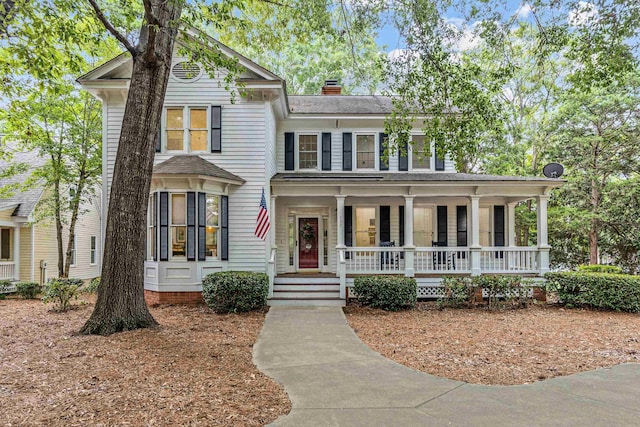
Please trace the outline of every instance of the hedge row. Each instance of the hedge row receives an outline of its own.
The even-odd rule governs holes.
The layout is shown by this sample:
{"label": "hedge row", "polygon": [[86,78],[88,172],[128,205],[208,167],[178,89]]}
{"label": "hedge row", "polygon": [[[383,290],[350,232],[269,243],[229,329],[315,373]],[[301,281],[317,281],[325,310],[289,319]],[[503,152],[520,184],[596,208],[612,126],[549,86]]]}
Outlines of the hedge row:
{"label": "hedge row", "polygon": [[389,311],[397,311],[414,307],[417,301],[417,284],[415,279],[401,276],[359,276],[354,279],[354,284],[353,288],[359,302],[365,305]]}
{"label": "hedge row", "polygon": [[594,264],[588,265],[581,265],[578,267],[578,271],[588,273],[586,272],[595,273],[603,273],[622,274],[622,268],[617,266],[608,265]]}
{"label": "hedge row", "polygon": [[596,274],[579,272],[554,272],[544,275],[548,282],[548,288],[557,295],[559,302],[570,307],[587,307],[619,311],[634,312],[640,312],[640,276],[626,275],[622,274],[600,273]]}
{"label": "hedge row", "polygon": [[518,308],[525,307],[532,301],[531,288],[535,285],[524,280],[520,276],[504,275],[484,275],[471,277],[444,277],[442,282],[443,292],[438,301],[438,305],[443,308],[448,307],[454,308],[469,307],[480,301],[476,301],[476,293],[483,292],[487,294],[487,304],[490,309],[503,308]]}

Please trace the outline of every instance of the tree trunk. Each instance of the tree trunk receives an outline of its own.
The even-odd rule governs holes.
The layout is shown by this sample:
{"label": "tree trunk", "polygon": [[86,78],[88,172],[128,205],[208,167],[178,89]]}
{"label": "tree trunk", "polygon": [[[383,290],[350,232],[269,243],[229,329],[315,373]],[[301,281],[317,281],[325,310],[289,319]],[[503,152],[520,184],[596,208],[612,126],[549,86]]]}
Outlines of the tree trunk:
{"label": "tree trunk", "polygon": [[598,213],[600,194],[595,180],[592,180],[591,185],[591,199],[592,217],[590,222],[589,239],[589,244],[590,258],[589,262],[591,265],[598,264],[598,219],[595,215]]}
{"label": "tree trunk", "polygon": [[159,2],[153,9],[159,21],[159,27],[143,25],[140,44],[137,48],[138,54],[133,56],[133,68],[114,170],[108,209],[101,283],[95,309],[79,333],[106,335],[121,331],[150,327],[157,324],[150,313],[145,301],[143,275],[147,209],[157,134],[170,70],[172,52],[176,33],[175,25],[181,13],[181,2]]}
{"label": "tree trunk", "polygon": [[54,213],[56,225],[57,250],[58,254],[58,277],[66,277],[64,273],[64,256],[62,238],[63,231],[61,202],[60,185],[60,176],[59,172],[60,156],[56,159],[53,159],[53,167],[56,168],[55,174],[56,174],[54,182]]}

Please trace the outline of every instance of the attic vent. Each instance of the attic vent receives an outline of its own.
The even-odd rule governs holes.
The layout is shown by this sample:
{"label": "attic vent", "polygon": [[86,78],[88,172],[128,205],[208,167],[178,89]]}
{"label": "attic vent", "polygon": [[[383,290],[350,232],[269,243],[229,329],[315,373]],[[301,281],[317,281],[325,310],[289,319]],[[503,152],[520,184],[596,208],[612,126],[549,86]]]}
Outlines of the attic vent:
{"label": "attic vent", "polygon": [[195,63],[186,61],[181,62],[177,63],[173,66],[172,71],[173,77],[179,80],[186,81],[195,81],[200,77],[201,73],[201,69],[199,65]]}

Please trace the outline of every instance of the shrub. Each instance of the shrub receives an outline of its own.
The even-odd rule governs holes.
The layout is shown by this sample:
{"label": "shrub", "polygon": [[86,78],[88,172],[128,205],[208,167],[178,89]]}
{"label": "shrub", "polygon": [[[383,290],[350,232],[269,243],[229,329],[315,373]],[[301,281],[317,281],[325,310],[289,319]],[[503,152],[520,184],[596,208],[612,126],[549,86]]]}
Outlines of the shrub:
{"label": "shrub", "polygon": [[607,265],[593,264],[591,265],[581,265],[577,268],[579,272],[590,273],[603,273],[618,274],[622,274],[622,269],[617,266]]}
{"label": "shrub", "polygon": [[6,294],[10,288],[11,286],[11,282],[7,280],[0,280],[0,300],[4,300],[6,298]]}
{"label": "shrub", "polygon": [[35,299],[40,292],[41,291],[41,287],[39,283],[31,282],[18,282],[16,285],[16,293],[21,297],[25,299]]}
{"label": "shrub", "polygon": [[71,299],[76,298],[77,300],[78,291],[83,283],[81,279],[59,278],[50,279],[46,285],[45,285],[42,299],[44,303],[52,303],[56,304],[54,310],[63,312],[69,310]]}
{"label": "shrub", "polygon": [[244,312],[265,307],[267,302],[268,292],[268,278],[266,274],[260,273],[232,271],[208,274],[202,281],[203,295],[206,304],[216,313]]}
{"label": "shrub", "polygon": [[358,301],[365,305],[389,311],[397,311],[403,309],[413,308],[416,304],[417,300],[417,284],[415,279],[401,276],[362,276],[354,278],[354,291],[357,295]]}
{"label": "shrub", "polygon": [[640,276],[626,275],[622,274],[600,273],[596,274],[579,272],[552,272],[545,275],[550,290],[556,293],[559,302],[569,307],[587,307],[619,311],[640,312]]}
{"label": "shrub", "polygon": [[91,280],[88,284],[84,286],[82,290],[87,293],[96,293],[99,285],[100,285],[101,277],[97,277],[92,279]]}
{"label": "shrub", "polygon": [[531,287],[523,282],[522,278],[518,276],[502,275],[483,275],[472,277],[473,286],[480,288],[487,293],[487,303],[489,309],[506,308],[517,308],[526,307],[530,301],[529,292]]}
{"label": "shrub", "polygon": [[440,308],[450,307],[453,308],[469,307],[473,304],[475,297],[475,290],[476,288],[470,277],[455,277],[447,276],[442,279],[443,291],[442,295],[438,298],[437,303]]}

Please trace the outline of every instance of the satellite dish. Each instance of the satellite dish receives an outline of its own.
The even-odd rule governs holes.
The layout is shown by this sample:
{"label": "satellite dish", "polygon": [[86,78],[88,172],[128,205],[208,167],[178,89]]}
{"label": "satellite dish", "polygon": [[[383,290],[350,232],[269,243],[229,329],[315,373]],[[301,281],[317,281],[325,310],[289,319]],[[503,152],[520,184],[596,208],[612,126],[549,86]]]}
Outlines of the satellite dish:
{"label": "satellite dish", "polygon": [[561,177],[564,171],[564,167],[561,164],[557,163],[550,163],[546,165],[545,165],[543,169],[543,173],[545,177],[550,178],[557,178]]}

